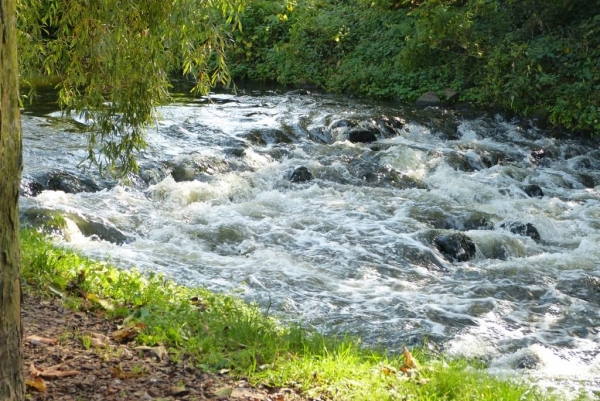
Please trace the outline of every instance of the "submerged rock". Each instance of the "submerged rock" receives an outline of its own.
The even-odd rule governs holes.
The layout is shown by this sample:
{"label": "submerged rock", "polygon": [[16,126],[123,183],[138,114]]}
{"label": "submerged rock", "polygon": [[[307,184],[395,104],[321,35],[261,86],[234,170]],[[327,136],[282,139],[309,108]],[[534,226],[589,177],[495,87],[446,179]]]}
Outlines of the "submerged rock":
{"label": "submerged rock", "polygon": [[48,189],[53,190],[62,191],[66,193],[70,193],[75,194],[83,192],[99,192],[102,188],[100,184],[89,178],[81,178],[71,173],[64,171],[60,171],[58,172],[52,172],[47,175],[47,185]]}
{"label": "submerged rock", "polygon": [[20,188],[20,196],[25,197],[34,197],[38,195],[46,189],[43,184],[38,181],[32,177],[23,177],[21,181]]}
{"label": "submerged rock", "polygon": [[523,236],[527,236],[537,241],[541,239],[538,231],[531,223],[509,222],[505,222],[500,225],[500,227],[506,229],[515,234]]}
{"label": "submerged rock", "polygon": [[378,135],[378,131],[376,128],[366,127],[356,127],[351,129],[347,133],[347,138],[349,142],[356,143],[365,143],[374,142],[378,140],[377,133]]}
{"label": "submerged rock", "polygon": [[261,128],[257,129],[254,129],[247,133],[242,136],[249,141],[254,144],[261,145],[272,145],[279,144],[283,143],[288,144],[295,142],[297,138],[294,138],[289,135],[281,130],[273,128]]}
{"label": "submerged rock", "polygon": [[431,271],[448,272],[449,270],[446,266],[445,261],[438,256],[430,249],[425,246],[415,246],[403,245],[397,247],[394,252],[397,256],[414,265],[423,267]]}
{"label": "submerged rock", "polygon": [[106,183],[97,181],[91,178],[85,177],[81,177],[73,173],[65,171],[53,171],[35,176],[28,176],[23,178],[21,185],[21,195],[27,197],[35,197],[45,190],[62,191],[66,193],[76,194],[83,192],[97,192],[110,186]]}
{"label": "submerged rock", "polygon": [[475,256],[476,250],[475,243],[465,234],[456,232],[456,233],[441,234],[435,237],[433,241],[435,246],[442,254],[450,259],[449,260],[462,262],[470,260]]}
{"label": "submerged rock", "polygon": [[119,245],[129,242],[132,238],[125,234],[111,223],[101,218],[88,216],[77,213],[43,208],[32,207],[25,210],[21,211],[20,217],[23,225],[32,227],[39,228],[48,233],[58,234],[65,237],[69,237],[73,231],[70,227],[76,227],[75,231],[79,230],[84,236],[106,241]]}
{"label": "submerged rock", "polygon": [[521,188],[529,197],[534,197],[541,198],[545,195],[544,194],[540,186],[533,184],[531,185],[526,185]]}
{"label": "submerged rock", "polygon": [[309,181],[313,179],[313,177],[309,170],[305,167],[302,166],[295,169],[290,176],[289,179],[291,182],[296,183]]}

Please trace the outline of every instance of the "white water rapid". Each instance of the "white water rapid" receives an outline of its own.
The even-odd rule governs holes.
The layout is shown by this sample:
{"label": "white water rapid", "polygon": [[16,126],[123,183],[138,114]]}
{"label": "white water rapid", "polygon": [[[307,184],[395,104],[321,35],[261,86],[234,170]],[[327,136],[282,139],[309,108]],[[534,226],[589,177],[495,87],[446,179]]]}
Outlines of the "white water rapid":
{"label": "white water rapid", "polygon": [[[140,157],[142,170],[131,186],[107,184],[91,172],[82,172],[77,166],[85,154],[85,126],[56,112],[25,112],[23,119],[25,160],[24,183],[38,182],[40,190],[20,199],[24,219],[50,211],[63,214],[70,223],[59,240],[95,258],[109,260],[120,267],[162,271],[182,283],[237,294],[288,320],[299,321],[325,332],[347,332],[362,337],[365,344],[385,346],[392,350],[428,341],[439,344],[448,354],[482,358],[493,373],[534,377],[545,385],[575,396],[579,388],[600,391],[600,142],[554,135],[485,113],[473,117],[441,110],[412,110],[398,105],[355,101],[331,96],[249,92],[241,95],[221,94],[199,99],[185,98],[161,109],[158,126],[147,131],[149,147]],[[462,231],[476,245],[476,253],[466,261],[454,261],[434,246],[437,235]],[[48,185],[51,171],[96,181],[99,191],[70,193]],[[347,140],[358,127],[375,135],[376,142],[365,143]],[[312,181],[289,180],[293,171],[302,165],[312,175]]]}

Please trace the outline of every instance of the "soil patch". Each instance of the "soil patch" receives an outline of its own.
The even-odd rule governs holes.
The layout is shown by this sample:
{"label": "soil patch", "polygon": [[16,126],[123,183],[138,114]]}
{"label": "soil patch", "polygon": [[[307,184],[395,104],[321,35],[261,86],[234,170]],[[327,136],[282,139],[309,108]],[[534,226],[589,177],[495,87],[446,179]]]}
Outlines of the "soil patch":
{"label": "soil patch", "polygon": [[87,401],[150,400],[160,401],[171,400],[242,400],[265,401],[306,400],[290,389],[278,389],[263,387],[252,387],[246,381],[231,378],[225,370],[218,374],[203,372],[185,361],[172,362],[163,347],[140,347],[134,342],[119,344],[110,336],[120,328],[116,322],[94,313],[73,311],[62,306],[60,300],[41,298],[37,296],[25,294],[22,309],[22,318],[24,333],[25,374],[27,378],[27,392],[29,400]]}

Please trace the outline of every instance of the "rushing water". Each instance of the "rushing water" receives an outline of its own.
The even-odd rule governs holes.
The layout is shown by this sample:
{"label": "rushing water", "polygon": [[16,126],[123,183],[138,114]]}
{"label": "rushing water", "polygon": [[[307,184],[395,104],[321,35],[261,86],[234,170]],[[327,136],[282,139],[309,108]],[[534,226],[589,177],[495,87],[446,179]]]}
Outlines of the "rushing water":
{"label": "rushing water", "polygon": [[[120,266],[163,271],[182,283],[200,285],[218,291],[232,291],[287,319],[299,321],[327,332],[348,332],[362,337],[365,343],[396,349],[428,340],[442,345],[447,353],[482,358],[492,371],[532,375],[549,385],[576,387],[575,380],[594,390],[600,387],[600,142],[555,136],[484,112],[475,116],[440,110],[415,110],[397,105],[362,102],[337,97],[250,91],[240,95],[220,94],[207,98],[185,98],[161,109],[159,125],[148,132],[149,147],[140,157],[142,171],[129,187],[104,182],[91,172],[84,173],[76,166],[85,155],[86,125],[47,110],[24,112],[25,187],[36,180],[45,187],[48,173],[59,171],[95,180],[102,190],[72,194],[50,189],[20,200],[24,218],[57,210],[71,222],[61,239],[91,256],[110,260]],[[476,244],[476,254],[468,261],[454,262],[436,248],[435,237],[455,230],[463,232]],[[376,143],[352,143],[352,131],[376,136]],[[313,175],[310,181],[291,179],[294,169],[303,166]]]}

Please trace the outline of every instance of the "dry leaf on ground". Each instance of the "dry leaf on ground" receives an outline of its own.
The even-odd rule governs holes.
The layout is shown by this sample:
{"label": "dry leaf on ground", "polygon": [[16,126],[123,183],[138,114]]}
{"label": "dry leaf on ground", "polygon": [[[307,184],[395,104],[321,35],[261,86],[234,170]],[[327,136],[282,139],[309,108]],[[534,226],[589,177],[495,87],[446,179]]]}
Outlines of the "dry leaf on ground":
{"label": "dry leaf on ground", "polygon": [[132,340],[143,330],[146,328],[146,325],[140,322],[132,324],[126,326],[121,329],[114,331],[111,335],[114,340],[118,342],[122,342]]}
{"label": "dry leaf on ground", "polygon": [[40,392],[46,393],[47,389],[45,381],[40,377],[28,377],[26,380],[26,385],[33,388]]}
{"label": "dry leaf on ground", "polygon": [[53,339],[42,337],[35,335],[31,335],[25,338],[25,340],[35,345],[54,345],[58,343],[57,339]]}
{"label": "dry leaf on ground", "polygon": [[233,389],[230,395],[231,398],[237,400],[267,401],[268,399],[266,395],[258,393],[252,389],[246,388],[242,388],[238,387]]}
{"label": "dry leaf on ground", "polygon": [[117,366],[110,369],[113,376],[114,377],[120,379],[126,379],[137,378],[143,376],[143,372],[126,372],[122,370],[120,366]]}
{"label": "dry leaf on ground", "polygon": [[231,396],[233,389],[232,387],[223,387],[214,391],[214,393],[217,397],[224,398]]}
{"label": "dry leaf on ground", "polygon": [[90,331],[89,335],[91,338],[90,342],[91,346],[95,347],[96,348],[106,348],[106,346],[108,346],[110,340],[108,336],[99,333],[91,332]]}
{"label": "dry leaf on ground", "polygon": [[402,373],[407,373],[418,370],[419,368],[418,362],[414,358],[406,347],[403,348],[403,353],[405,360],[404,364],[401,368]]}
{"label": "dry leaf on ground", "polygon": [[161,360],[168,355],[168,353],[165,347],[161,345],[156,347],[144,346],[140,346],[133,348],[136,350],[145,351],[149,351],[153,353],[160,360]]}
{"label": "dry leaf on ground", "polygon": [[63,363],[46,368],[39,368],[42,370],[38,370],[31,362],[30,369],[30,377],[33,378],[39,377],[49,379],[55,379],[72,376],[79,374],[81,372],[74,370],[63,370],[65,371],[58,370],[65,364]]}

